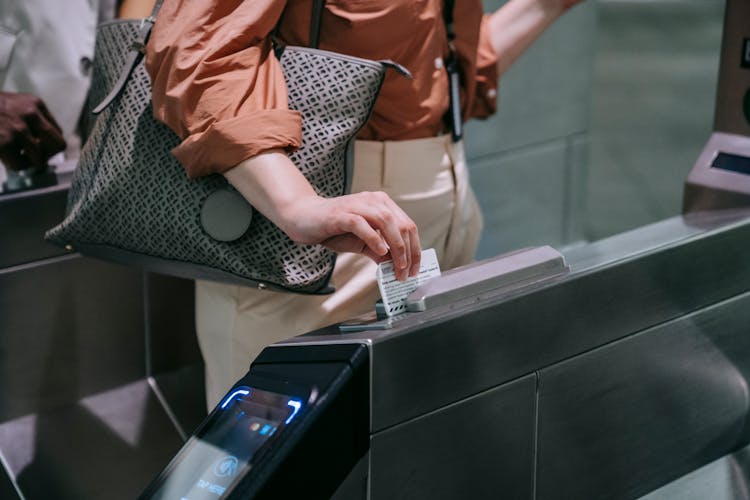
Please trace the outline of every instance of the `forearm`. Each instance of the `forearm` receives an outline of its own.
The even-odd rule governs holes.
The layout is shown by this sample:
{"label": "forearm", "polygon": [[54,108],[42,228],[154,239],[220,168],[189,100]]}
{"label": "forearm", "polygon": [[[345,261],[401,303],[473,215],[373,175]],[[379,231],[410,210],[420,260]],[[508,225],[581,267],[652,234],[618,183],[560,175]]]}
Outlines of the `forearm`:
{"label": "forearm", "polygon": [[290,212],[295,203],[305,198],[317,197],[312,187],[284,152],[280,150],[272,150],[244,160],[235,167],[224,173],[225,177],[253,206],[257,210],[278,226],[293,239],[300,240],[299,235],[295,234],[294,226],[290,223],[293,216]]}
{"label": "forearm", "polygon": [[568,2],[564,2],[560,0],[510,0],[490,16],[489,23],[490,39],[494,50],[498,57],[497,67],[501,76],[533,42],[570,6]]}
{"label": "forearm", "polygon": [[310,184],[282,150],[272,150],[249,158],[224,173],[225,177],[249,202],[257,210],[273,222],[295,242],[306,244],[322,244],[336,252],[353,252],[365,255],[378,262],[392,258],[396,266],[397,276],[401,279],[416,275],[419,270],[421,249],[416,224],[383,192],[363,192],[331,198],[325,198],[318,195]]}

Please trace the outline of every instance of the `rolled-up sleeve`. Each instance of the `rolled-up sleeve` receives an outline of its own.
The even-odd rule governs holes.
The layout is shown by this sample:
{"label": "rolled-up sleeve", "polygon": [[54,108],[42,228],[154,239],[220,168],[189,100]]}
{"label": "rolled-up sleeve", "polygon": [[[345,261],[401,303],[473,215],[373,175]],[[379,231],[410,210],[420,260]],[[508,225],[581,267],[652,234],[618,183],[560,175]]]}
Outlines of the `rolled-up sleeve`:
{"label": "rolled-up sleeve", "polygon": [[497,106],[497,91],[498,85],[497,56],[491,44],[488,22],[489,16],[483,14],[481,1],[465,4],[463,9],[456,9],[454,23],[456,35],[456,49],[462,72],[463,91],[462,102],[462,113],[464,120],[475,118],[487,118],[496,112]]}
{"label": "rolled-up sleeve", "polygon": [[475,97],[468,115],[473,118],[485,118],[494,114],[497,109],[497,102],[499,78],[497,67],[498,57],[491,44],[488,27],[488,16],[484,15],[482,20],[480,30],[477,51],[475,78]]}
{"label": "rolled-up sleeve", "polygon": [[301,115],[288,108],[287,90],[280,64],[273,53],[270,36],[287,2],[276,0],[213,0],[193,1],[165,0],[153,29],[147,48],[146,66],[151,78],[154,116],[168,125],[183,141],[172,151],[191,177],[225,172],[245,159],[272,149],[293,149],[301,145]]}

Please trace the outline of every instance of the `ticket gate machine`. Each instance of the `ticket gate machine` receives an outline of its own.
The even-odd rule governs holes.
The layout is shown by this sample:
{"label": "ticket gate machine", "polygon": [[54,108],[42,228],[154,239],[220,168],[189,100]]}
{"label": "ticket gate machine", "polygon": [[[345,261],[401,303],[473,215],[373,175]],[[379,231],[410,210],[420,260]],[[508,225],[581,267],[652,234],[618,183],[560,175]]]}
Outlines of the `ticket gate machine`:
{"label": "ticket gate machine", "polygon": [[[335,325],[268,347],[141,498],[371,498],[636,498],[715,460],[726,460],[737,466],[735,452],[750,443],[748,383],[750,379],[750,267],[747,262],[750,222],[749,211],[720,211],[678,217],[567,251],[564,258],[545,246],[501,257],[450,273],[444,280],[463,285],[463,293],[444,302],[439,295],[452,292],[435,280],[429,292],[412,294],[412,311],[387,324],[374,319],[372,329],[348,334]],[[749,487],[741,475],[725,488]],[[494,277],[491,268],[505,268]]]}
{"label": "ticket gate machine", "polygon": [[329,498],[352,468],[368,451],[368,353],[365,345],[351,344],[327,348],[268,353],[269,364],[260,365],[238,382],[190,439],[177,456],[141,498],[177,499],[254,498]]}
{"label": "ticket gate machine", "polygon": [[[747,256],[750,243],[750,209],[733,209],[750,203],[750,0],[728,0],[727,5],[715,130],[685,185],[684,215],[558,254],[548,247],[528,249],[446,273],[411,295],[407,314],[364,324],[335,325],[268,347],[254,362],[248,374],[235,385],[141,498],[211,499],[220,498],[448,499],[461,498],[638,498],[672,482],[682,498],[695,481],[713,484],[712,497],[745,498],[750,486],[750,334],[750,267]],[[706,476],[722,465],[728,470],[719,478]]]}
{"label": "ticket gate machine", "polygon": [[[293,345],[266,349],[256,361],[251,371],[233,387],[167,468],[144,494],[143,498],[166,498],[209,499],[224,495],[228,498],[329,498],[350,471],[368,452],[370,437],[370,339],[363,337],[350,340],[345,331],[379,331],[394,333],[395,325],[409,318],[408,313],[398,318],[378,318],[358,324],[356,330],[350,324],[333,327],[336,342],[308,345],[303,348]],[[536,286],[567,274],[568,269],[563,256],[549,246],[515,252],[452,271],[416,290],[406,305],[412,311],[431,311],[443,305],[452,305],[462,298],[502,290],[507,293]]]}
{"label": "ticket gate machine", "polygon": [[711,210],[750,205],[750,22],[750,3],[746,0],[728,0],[726,5],[719,78],[717,92],[714,131],[691,171],[684,188],[683,211]]}

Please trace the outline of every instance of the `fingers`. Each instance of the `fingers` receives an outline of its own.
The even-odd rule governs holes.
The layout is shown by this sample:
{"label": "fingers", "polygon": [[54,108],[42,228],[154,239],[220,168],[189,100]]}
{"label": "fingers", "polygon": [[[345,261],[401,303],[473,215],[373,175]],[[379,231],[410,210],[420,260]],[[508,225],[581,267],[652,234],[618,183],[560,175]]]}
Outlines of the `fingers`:
{"label": "fingers", "polygon": [[28,168],[27,161],[22,153],[22,149],[17,145],[16,146],[13,139],[6,141],[2,141],[2,145],[0,145],[0,159],[5,166],[11,170],[17,171],[26,168]]}
{"label": "fingers", "polygon": [[0,156],[9,167],[15,170],[36,167],[46,166],[48,160],[52,155],[65,149],[66,145],[60,127],[51,115],[42,101],[38,98],[30,94],[24,94],[0,92]]}
{"label": "fingers", "polygon": [[372,257],[377,261],[382,261],[386,248],[393,262],[397,279],[404,280],[411,276],[415,276],[419,270],[421,254],[421,249],[416,225],[406,213],[387,195],[381,192],[371,193],[366,192],[347,196],[347,201],[350,205],[346,208],[356,215],[346,223],[343,229],[361,239],[364,243]]}
{"label": "fingers", "polygon": [[381,220],[374,220],[373,223],[378,224],[379,229],[388,245],[390,254],[394,264],[394,269],[397,279],[404,280],[408,275],[411,253],[409,249],[410,242],[408,232],[404,230],[400,222],[399,214],[395,211],[391,211],[386,210],[380,216]]}
{"label": "fingers", "polygon": [[410,247],[411,251],[411,265],[409,269],[409,276],[416,276],[419,274],[421,263],[421,255],[422,251],[420,242],[418,234],[415,227],[414,234],[412,235],[410,241],[411,243]]}
{"label": "fingers", "polygon": [[394,217],[387,221],[385,229],[381,229],[390,248],[390,253],[393,260],[397,278],[403,281],[410,276],[416,276],[419,270],[421,254],[421,248],[416,224],[411,219],[393,200],[384,193],[377,193],[382,199],[386,212]]}
{"label": "fingers", "polygon": [[52,114],[49,111],[44,102],[39,98],[36,106],[42,116],[48,124],[50,128],[54,129],[62,138],[62,129],[56,121]]}
{"label": "fingers", "polygon": [[410,276],[417,276],[420,265],[421,249],[417,227],[410,217],[384,192],[362,192],[334,198],[322,198],[316,195],[298,198],[278,212],[283,215],[278,223],[293,240],[300,243],[311,244],[321,243],[336,252],[353,252],[365,255],[377,262],[392,259],[397,279],[404,281]]}
{"label": "fingers", "polygon": [[27,116],[27,122],[33,135],[39,139],[38,144],[39,154],[46,155],[45,160],[55,154],[65,149],[66,145],[61,128],[48,110],[43,101],[39,100],[36,104],[34,111]]}
{"label": "fingers", "polygon": [[[345,236],[352,236],[361,242],[360,245],[365,247],[374,255],[381,257],[385,257],[388,253],[389,247],[387,243],[378,231],[377,231],[369,224],[365,218],[357,214],[351,214],[342,221],[338,232]],[[354,247],[354,244],[346,240],[340,240],[346,242]],[[363,249],[356,253],[364,253]]]}
{"label": "fingers", "polygon": [[347,252],[361,254],[371,259],[377,263],[383,262],[389,260],[389,254],[387,253],[380,255],[374,252],[361,240],[353,234],[342,235],[336,236],[322,242],[325,247],[337,253]]}
{"label": "fingers", "polygon": [[47,159],[52,155],[45,153],[45,148],[42,143],[42,139],[36,136],[27,128],[23,128],[17,131],[17,137],[16,144],[18,145],[19,151],[28,164],[22,168],[37,167],[41,167],[47,165]]}
{"label": "fingers", "polygon": [[6,160],[6,165],[13,170],[18,170],[36,167],[41,167],[46,166],[47,160],[51,155],[47,154],[41,144],[41,139],[33,135],[25,124],[18,122],[11,124],[12,130],[8,133],[9,138],[3,141],[4,145],[0,152],[0,156]]}

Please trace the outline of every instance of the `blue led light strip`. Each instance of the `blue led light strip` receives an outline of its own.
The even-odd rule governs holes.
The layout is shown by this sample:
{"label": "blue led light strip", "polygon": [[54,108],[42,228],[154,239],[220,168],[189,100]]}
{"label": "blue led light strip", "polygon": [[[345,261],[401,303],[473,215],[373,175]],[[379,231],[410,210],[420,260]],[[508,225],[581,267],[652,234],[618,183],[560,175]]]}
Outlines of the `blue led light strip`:
{"label": "blue led light strip", "polygon": [[291,400],[286,404],[294,409],[292,413],[287,419],[284,424],[289,424],[290,421],[296,416],[300,409],[302,404],[300,401],[295,400]]}
{"label": "blue led light strip", "polygon": [[241,396],[246,396],[250,394],[250,389],[247,387],[241,387],[236,390],[226,397],[224,401],[221,405],[221,409],[226,409],[233,400],[237,399]]}

